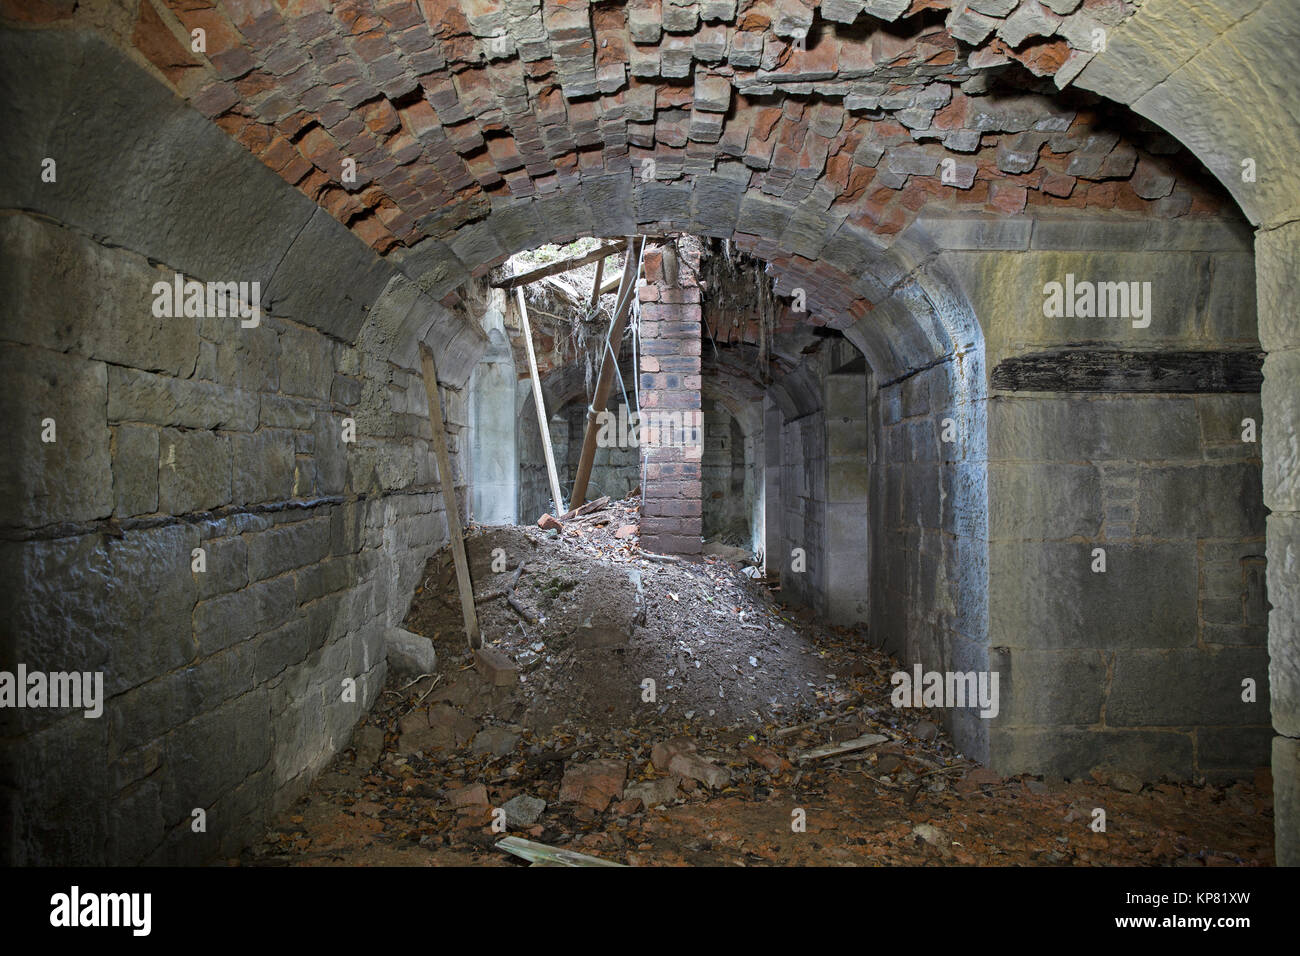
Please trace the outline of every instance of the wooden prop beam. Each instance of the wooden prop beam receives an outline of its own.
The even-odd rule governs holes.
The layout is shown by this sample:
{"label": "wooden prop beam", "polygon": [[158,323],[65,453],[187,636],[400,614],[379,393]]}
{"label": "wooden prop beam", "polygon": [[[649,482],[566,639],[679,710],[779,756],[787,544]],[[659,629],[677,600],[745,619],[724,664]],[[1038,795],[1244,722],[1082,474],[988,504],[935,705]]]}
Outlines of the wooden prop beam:
{"label": "wooden prop beam", "polygon": [[542,390],[538,372],[527,309],[522,286],[515,288],[520,313],[522,328],[527,354],[534,398],[554,507],[554,513],[557,517],[565,511],[561,496]]}
{"label": "wooden prop beam", "polygon": [[431,428],[450,542],[452,550],[467,640],[471,649],[480,648],[481,640],[458,506],[446,437],[445,422],[437,381],[437,373],[434,355],[427,345],[421,344],[420,350],[423,375],[429,409]]}
{"label": "wooden prop beam", "polygon": [[640,252],[644,245],[644,238],[630,244],[620,283],[620,293],[608,340],[609,345],[604,350],[599,378],[588,414],[582,449],[572,493],[571,506],[578,509],[584,502],[595,456],[598,431],[597,421],[600,413],[604,411],[612,388],[623,334],[633,298],[637,293],[635,285],[639,268]]}
{"label": "wooden prop beam", "polygon": [[492,283],[492,287],[508,290],[515,289],[546,277],[562,273],[605,258],[623,250],[627,245],[626,240],[620,240],[614,243],[603,246],[586,254],[539,267],[528,272]]}

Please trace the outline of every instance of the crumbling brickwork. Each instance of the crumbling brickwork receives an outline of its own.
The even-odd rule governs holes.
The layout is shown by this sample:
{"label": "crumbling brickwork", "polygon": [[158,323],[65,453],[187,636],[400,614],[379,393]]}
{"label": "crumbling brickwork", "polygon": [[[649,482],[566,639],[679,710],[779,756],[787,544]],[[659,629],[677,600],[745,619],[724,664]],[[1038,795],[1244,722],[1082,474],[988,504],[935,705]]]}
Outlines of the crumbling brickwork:
{"label": "crumbling brickwork", "polygon": [[641,286],[640,405],[643,418],[641,452],[644,475],[641,545],[649,550],[678,554],[698,554],[701,549],[703,493],[702,469],[703,433],[701,386],[701,317],[699,284],[674,266],[675,252],[668,251],[669,267],[665,270],[665,252],[651,251],[645,257],[646,284]]}

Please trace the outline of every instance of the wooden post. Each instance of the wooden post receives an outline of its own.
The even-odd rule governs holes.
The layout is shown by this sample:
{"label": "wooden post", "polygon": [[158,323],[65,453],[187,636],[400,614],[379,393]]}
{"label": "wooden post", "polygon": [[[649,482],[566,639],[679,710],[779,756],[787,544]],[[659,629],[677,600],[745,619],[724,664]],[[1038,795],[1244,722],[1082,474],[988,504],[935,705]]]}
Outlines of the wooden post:
{"label": "wooden post", "polygon": [[596,264],[596,270],[592,293],[589,305],[589,312],[594,312],[597,306],[600,296],[604,269],[605,259],[599,259]]}
{"label": "wooden post", "polygon": [[421,344],[420,348],[422,368],[429,409],[432,434],[450,542],[452,550],[467,639],[471,650],[482,646],[463,537],[463,533],[446,438],[445,423],[437,381],[436,365],[432,351],[427,345]]}
{"label": "wooden post", "polygon": [[[593,399],[589,408],[583,443],[570,503],[575,509],[584,503],[593,464],[598,433],[598,415],[605,410],[614,380],[623,334],[633,298],[637,294],[635,286],[639,265],[640,251],[644,244],[643,240],[629,241],[622,278],[620,282],[620,295],[609,333],[608,344],[603,354],[601,368]],[[633,375],[640,374],[634,368]]]}
{"label": "wooden post", "polygon": [[543,396],[536,361],[529,320],[522,287],[515,287],[528,359],[536,412],[538,418],[549,481],[555,509],[554,514],[557,518],[565,511],[560,490]]}

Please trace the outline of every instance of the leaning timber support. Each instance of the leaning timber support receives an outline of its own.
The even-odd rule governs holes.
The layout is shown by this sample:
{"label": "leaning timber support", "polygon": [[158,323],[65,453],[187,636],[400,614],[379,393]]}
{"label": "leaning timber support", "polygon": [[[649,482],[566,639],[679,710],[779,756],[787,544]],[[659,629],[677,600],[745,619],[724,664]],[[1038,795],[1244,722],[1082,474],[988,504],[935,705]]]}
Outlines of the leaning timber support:
{"label": "leaning timber support", "polygon": [[576,509],[584,503],[596,450],[599,415],[605,410],[613,383],[624,331],[636,288],[640,260],[645,240],[629,240],[615,312],[603,356],[600,373],[592,402],[589,408],[582,449],[572,492],[571,505]]}
{"label": "leaning timber support", "polygon": [[522,286],[515,288],[519,308],[523,335],[526,347],[536,412],[538,419],[547,470],[554,506],[554,514],[558,516],[565,511],[561,495],[544,401],[535,355],[527,309]]}
{"label": "leaning timber support", "polygon": [[446,429],[441,400],[438,389],[436,364],[431,348],[422,344],[420,348],[422,369],[429,409],[431,427],[450,543],[452,550],[467,640],[472,650],[482,646],[458,507],[446,436]]}
{"label": "leaning timber support", "polygon": [[627,244],[627,240],[619,240],[613,243],[602,246],[588,253],[542,266],[519,275],[491,283],[492,287],[504,289],[508,291],[531,283],[543,278],[563,273],[594,262],[602,261],[609,256],[623,250]]}

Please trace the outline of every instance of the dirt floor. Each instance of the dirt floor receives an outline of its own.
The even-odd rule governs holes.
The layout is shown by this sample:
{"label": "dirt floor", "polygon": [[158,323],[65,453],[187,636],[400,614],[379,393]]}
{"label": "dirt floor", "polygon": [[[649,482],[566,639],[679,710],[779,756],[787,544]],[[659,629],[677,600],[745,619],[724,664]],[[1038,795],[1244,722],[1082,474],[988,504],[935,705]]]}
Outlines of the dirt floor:
{"label": "dirt floor", "polygon": [[[649,558],[636,548],[636,500],[630,499],[564,522],[561,529],[517,528],[470,529],[467,547],[483,634],[500,656],[479,663],[466,645],[450,553],[431,558],[404,626],[434,640],[438,661],[433,675],[393,676],[348,750],[239,862],[249,865],[526,865],[495,845],[509,835],[627,865],[1272,865],[1272,786],[1266,770],[1230,786],[1144,782],[1102,769],[1084,781],[1000,777],[958,754],[932,712],[893,708],[889,678],[900,662],[872,647],[865,632],[830,627],[780,603],[780,592],[742,570],[743,553],[724,548],[696,563]],[[851,751],[818,757],[814,748],[853,743]],[[1092,830],[1096,807],[1105,810],[1105,833]]]}

